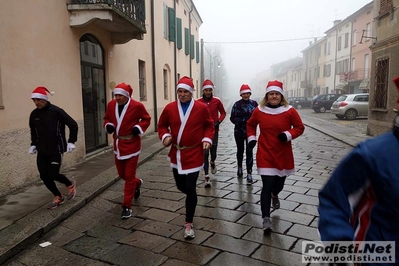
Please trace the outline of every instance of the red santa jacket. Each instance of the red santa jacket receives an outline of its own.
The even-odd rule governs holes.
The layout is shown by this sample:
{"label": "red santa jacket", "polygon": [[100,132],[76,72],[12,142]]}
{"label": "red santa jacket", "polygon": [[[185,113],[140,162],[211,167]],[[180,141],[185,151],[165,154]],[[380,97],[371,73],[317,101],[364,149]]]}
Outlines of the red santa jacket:
{"label": "red santa jacket", "polygon": [[[258,139],[256,161],[259,175],[269,175],[286,176],[295,173],[294,160],[291,141],[304,133],[304,126],[300,117],[296,110],[290,106],[283,106],[276,108],[263,107],[259,106],[253,111],[250,119],[247,122],[247,133],[248,141],[256,140],[256,129],[258,124],[260,132]],[[287,142],[281,142],[277,136],[281,133],[285,133],[287,137]]]}
{"label": "red santa jacket", "polygon": [[204,161],[203,150],[203,142],[208,142],[212,144],[214,133],[214,122],[210,115],[209,108],[205,105],[197,101],[191,100],[190,104],[185,114],[183,112],[180,101],[177,101],[167,104],[160,116],[158,126],[158,132],[159,138],[163,141],[166,137],[171,136],[172,138],[172,144],[168,156],[172,168],[176,168],[179,174],[187,174],[199,171],[202,169]]}
{"label": "red santa jacket", "polygon": [[[108,125],[113,125],[115,129],[113,136],[114,142],[114,153],[119,160],[127,159],[140,154],[141,150],[141,135],[146,131],[150,124],[151,118],[143,104],[130,98],[125,105],[120,116],[118,110],[118,105],[115,99],[108,103],[106,112],[104,116],[104,129]],[[132,131],[133,127],[137,127],[141,133],[137,136],[132,136]],[[131,138],[129,139],[122,139],[124,138]],[[121,139],[118,138],[119,135]]]}
{"label": "red santa jacket", "polygon": [[[225,118],[226,116],[226,112],[224,107],[221,101],[218,97],[212,96],[212,98],[208,101],[206,101],[203,97],[198,99],[197,101],[201,102],[207,105],[209,108],[211,115],[212,118],[215,124],[218,121],[222,122]],[[218,131],[219,131],[218,127],[217,130]],[[220,113],[220,117],[219,115]]]}

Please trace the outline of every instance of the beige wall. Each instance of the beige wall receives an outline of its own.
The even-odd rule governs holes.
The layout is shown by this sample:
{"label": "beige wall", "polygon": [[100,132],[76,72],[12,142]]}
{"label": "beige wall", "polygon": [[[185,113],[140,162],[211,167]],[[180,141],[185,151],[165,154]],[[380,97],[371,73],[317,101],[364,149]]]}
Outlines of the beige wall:
{"label": "beige wall", "polygon": [[[0,10],[0,79],[0,97],[5,108],[0,110],[0,195],[39,180],[35,161],[37,157],[29,154],[30,136],[28,124],[29,115],[35,107],[30,98],[31,93],[36,86],[44,86],[55,92],[54,96],[49,96],[49,100],[62,108],[79,123],[79,132],[75,152],[64,155],[63,168],[68,168],[84,160],[87,156],[85,150],[79,39],[85,34],[90,34],[98,40],[104,50],[104,60],[107,101],[111,100],[112,92],[108,87],[109,82],[125,82],[131,84],[134,90],[133,98],[139,101],[138,60],[145,61],[147,98],[143,103],[153,118],[151,126],[146,132],[154,132],[155,128],[154,116],[156,110],[159,117],[164,106],[175,99],[174,44],[163,37],[164,19],[162,2],[155,1],[154,41],[155,45],[155,72],[153,74],[151,16],[151,0],[146,0],[146,33],[143,40],[132,40],[125,44],[112,45],[110,33],[91,24],[83,27],[70,27],[70,13],[67,9],[66,1],[36,0],[38,1],[4,1]],[[191,60],[194,83],[199,80],[199,64],[184,54],[184,31],[183,34],[183,49],[177,52],[177,70],[182,75],[190,75],[189,69]],[[178,1],[176,16],[183,19],[183,29],[188,26],[188,17],[191,1]],[[164,101],[163,68],[170,69],[169,99]],[[192,32],[198,42],[198,29],[202,22],[194,10]],[[157,109],[154,111],[154,90],[157,91]],[[168,6],[173,6],[173,0],[165,0]],[[109,137],[109,145],[113,144]],[[187,16],[183,15],[186,8]]]}

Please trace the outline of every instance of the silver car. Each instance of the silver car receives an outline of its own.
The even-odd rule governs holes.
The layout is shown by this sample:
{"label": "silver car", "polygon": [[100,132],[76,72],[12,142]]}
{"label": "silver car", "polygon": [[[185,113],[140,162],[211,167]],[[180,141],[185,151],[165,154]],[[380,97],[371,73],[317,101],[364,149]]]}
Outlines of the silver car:
{"label": "silver car", "polygon": [[338,119],[345,119],[352,120],[359,116],[368,116],[369,97],[369,93],[359,93],[357,94],[345,94],[340,96],[333,104],[331,108],[331,113],[335,115]]}

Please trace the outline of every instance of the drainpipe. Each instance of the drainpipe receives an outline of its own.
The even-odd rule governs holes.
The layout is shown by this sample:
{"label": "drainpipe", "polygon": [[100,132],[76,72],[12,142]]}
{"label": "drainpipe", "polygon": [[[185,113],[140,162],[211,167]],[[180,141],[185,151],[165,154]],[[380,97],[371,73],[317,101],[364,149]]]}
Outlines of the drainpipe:
{"label": "drainpipe", "polygon": [[157,94],[156,83],[156,62],[155,57],[156,59],[155,50],[155,36],[154,31],[155,33],[154,26],[155,24],[154,19],[155,15],[153,14],[155,13],[154,8],[154,0],[152,0],[151,3],[151,44],[152,64],[153,85],[153,89],[154,113],[154,118],[153,116],[154,124],[154,128],[155,132],[157,132],[158,114]]}
{"label": "drainpipe", "polygon": [[[174,88],[176,88],[178,82],[177,75],[177,40],[175,40],[174,45]],[[172,1],[174,2],[174,9],[176,12],[176,1]],[[175,100],[179,99],[177,97],[177,93],[174,93],[175,96]],[[176,91],[175,89],[172,91]]]}
{"label": "drainpipe", "polygon": [[[194,7],[194,6],[191,2],[191,9],[189,13],[189,35],[190,33],[189,40],[189,45],[190,49],[189,58],[189,65],[190,77],[192,77],[192,67],[191,50],[191,44],[192,46],[191,41],[191,18]],[[195,47],[194,48],[195,50]]]}

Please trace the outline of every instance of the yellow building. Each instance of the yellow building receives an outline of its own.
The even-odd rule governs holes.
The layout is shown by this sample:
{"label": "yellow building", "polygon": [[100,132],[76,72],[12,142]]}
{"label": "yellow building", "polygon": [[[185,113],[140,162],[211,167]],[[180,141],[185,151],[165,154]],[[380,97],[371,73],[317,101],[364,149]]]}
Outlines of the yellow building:
{"label": "yellow building", "polygon": [[[161,111],[166,104],[176,99],[175,89],[178,79],[182,76],[191,76],[196,87],[200,87],[199,27],[203,23],[192,0],[72,0],[58,1],[38,0],[36,1],[3,1],[0,12],[0,195],[37,181],[36,156],[29,155],[30,137],[28,119],[31,112],[35,107],[30,98],[31,93],[37,86],[44,86],[55,92],[54,96],[49,96],[49,101],[62,108],[79,123],[79,132],[75,151],[64,156],[63,167],[71,167],[113,144],[102,127],[103,117],[107,102],[113,98],[112,90],[116,84],[123,82],[128,83],[134,88],[133,99],[143,102],[152,118],[151,126],[146,132],[156,132],[157,121]],[[202,91],[197,89],[197,95]]]}

